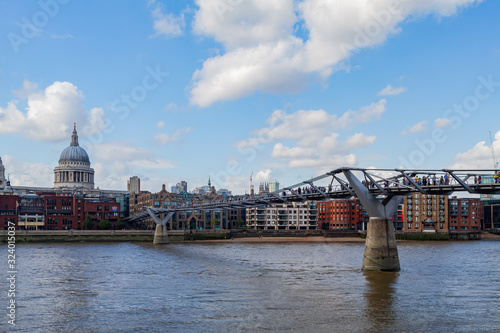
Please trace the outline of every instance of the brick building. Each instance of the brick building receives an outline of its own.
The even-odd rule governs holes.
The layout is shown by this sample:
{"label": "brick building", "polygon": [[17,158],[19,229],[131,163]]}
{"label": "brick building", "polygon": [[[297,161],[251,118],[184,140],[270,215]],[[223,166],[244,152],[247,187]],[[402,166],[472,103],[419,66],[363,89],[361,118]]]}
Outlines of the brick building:
{"label": "brick building", "polygon": [[418,232],[448,233],[449,229],[448,199],[448,195],[431,195],[419,193],[415,193],[404,197],[403,209],[403,213],[405,220],[403,231],[411,233]]}
{"label": "brick building", "polygon": [[120,204],[111,198],[92,199],[66,193],[44,192],[39,194],[32,193],[24,195],[0,195],[0,229],[7,229],[9,222],[15,222],[17,230],[81,230],[86,217],[90,216],[94,225],[93,229],[97,229],[97,223],[101,220],[108,220],[113,228],[120,217]]}
{"label": "brick building", "polygon": [[453,197],[449,200],[449,231],[476,231],[481,230],[484,222],[484,203],[478,199],[468,199]]}

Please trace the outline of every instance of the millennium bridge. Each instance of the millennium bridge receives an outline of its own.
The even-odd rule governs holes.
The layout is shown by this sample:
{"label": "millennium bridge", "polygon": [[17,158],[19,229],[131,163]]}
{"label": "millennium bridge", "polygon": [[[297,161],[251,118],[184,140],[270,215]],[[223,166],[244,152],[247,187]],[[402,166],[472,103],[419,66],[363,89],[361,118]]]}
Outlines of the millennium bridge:
{"label": "millennium bridge", "polygon": [[143,211],[127,218],[128,221],[139,221],[151,218],[156,224],[154,244],[168,244],[167,223],[176,212],[199,210],[232,209],[253,207],[294,202],[317,201],[357,197],[369,215],[369,220],[363,260],[363,270],[400,271],[400,266],[392,218],[404,196],[419,192],[423,194],[446,195],[456,192],[467,192],[471,194],[500,194],[500,183],[496,169],[462,170],[442,169],[438,170],[424,169],[374,169],[342,167],[271,193],[251,196],[236,196],[221,200],[163,208],[143,207]]}

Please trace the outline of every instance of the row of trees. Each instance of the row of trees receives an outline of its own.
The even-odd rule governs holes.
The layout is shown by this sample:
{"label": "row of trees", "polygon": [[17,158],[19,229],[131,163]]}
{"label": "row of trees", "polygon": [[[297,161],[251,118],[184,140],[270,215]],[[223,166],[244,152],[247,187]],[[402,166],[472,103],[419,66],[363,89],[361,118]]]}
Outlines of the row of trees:
{"label": "row of trees", "polygon": [[[107,230],[111,228],[112,227],[111,223],[107,220],[103,219],[104,220],[100,220],[97,224],[97,228],[101,230]],[[95,224],[92,220],[90,216],[87,216],[84,221],[82,227],[87,230],[91,230],[93,229]],[[123,219],[118,219],[118,220],[115,225],[116,230],[117,229],[122,229],[125,227],[125,223],[121,220]]]}

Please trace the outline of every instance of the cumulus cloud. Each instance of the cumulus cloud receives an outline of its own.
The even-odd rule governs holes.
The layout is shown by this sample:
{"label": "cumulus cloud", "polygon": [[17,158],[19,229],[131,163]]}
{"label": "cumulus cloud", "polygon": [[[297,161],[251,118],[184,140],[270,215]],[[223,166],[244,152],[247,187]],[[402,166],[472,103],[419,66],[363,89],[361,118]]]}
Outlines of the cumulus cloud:
{"label": "cumulus cloud", "polygon": [[434,127],[439,128],[444,128],[450,125],[452,125],[452,123],[449,119],[445,118],[436,118],[434,122]]}
{"label": "cumulus cloud", "polygon": [[184,128],[186,129],[181,129],[177,131],[173,134],[169,135],[165,133],[159,133],[154,136],[155,139],[158,144],[162,145],[166,145],[170,143],[179,141],[182,137],[188,134],[193,129],[189,128]]}
{"label": "cumulus cloud", "polygon": [[112,161],[127,161],[138,160],[151,159],[154,154],[150,151],[146,149],[136,147],[132,144],[128,143],[123,143],[111,142],[109,143],[104,143],[94,144],[92,150],[95,157],[101,160]]}
{"label": "cumulus cloud", "polygon": [[341,132],[346,131],[360,124],[378,120],[386,110],[385,106],[386,101],[382,100],[363,107],[358,110],[349,110],[340,116],[321,110],[300,110],[293,113],[287,113],[281,109],[273,112],[266,122],[267,126],[258,129],[252,132],[249,138],[236,143],[236,147],[241,150],[256,149],[260,150],[267,144],[273,143],[271,157],[287,163],[289,167],[310,167],[321,168],[334,165],[355,165],[357,161],[353,151],[374,144],[376,137],[359,133],[351,135],[341,135]]}
{"label": "cumulus cloud", "polygon": [[424,120],[416,124],[401,132],[401,135],[405,135],[417,133],[422,132],[427,130],[427,128],[425,126],[427,122],[427,121]]}
{"label": "cumulus cloud", "polygon": [[56,81],[41,92],[35,91],[35,85],[24,82],[22,90],[17,92],[19,96],[27,96],[27,106],[25,111],[19,110],[15,101],[8,102],[7,107],[5,108],[0,107],[0,133],[5,134],[21,132],[32,138],[37,140],[51,142],[63,140],[67,140],[72,129],[74,121],[84,130],[79,134],[91,135],[103,129],[105,125],[105,116],[102,108],[95,108],[89,111],[86,110],[83,105],[84,97],[82,92],[78,90],[77,86],[69,82],[62,82]]}
{"label": "cumulus cloud", "polygon": [[53,170],[54,166],[40,163],[32,163],[20,160],[9,155],[5,155],[1,157],[6,170],[6,174],[8,174],[11,181],[11,186],[25,186],[48,187],[53,186],[54,171]]}
{"label": "cumulus cloud", "polygon": [[459,153],[455,156],[455,160],[451,168],[454,169],[483,169],[494,168],[496,162],[498,162],[498,157],[496,157],[496,161],[493,161],[492,149],[494,149],[495,153],[500,153],[500,130],[494,135],[493,148],[491,142],[481,141],[476,144],[469,150],[461,153]]}
{"label": "cumulus cloud", "polygon": [[165,9],[163,4],[156,2],[158,1],[153,0],[148,3],[154,7],[151,13],[154,21],[153,26],[155,32],[154,36],[158,36],[163,35],[169,37],[177,37],[182,35],[185,27],[185,18],[182,12],[180,16],[176,16],[170,13],[164,13]]}
{"label": "cumulus cloud", "polygon": [[13,90],[13,94],[18,97],[24,99],[26,99],[32,94],[38,90],[38,84],[33,82],[31,82],[28,80],[24,80],[22,89],[17,90]]}
{"label": "cumulus cloud", "polygon": [[395,88],[390,85],[390,84],[378,93],[379,96],[393,96],[398,95],[406,91],[406,88],[402,87]]}
{"label": "cumulus cloud", "polygon": [[[217,101],[232,100],[251,94],[256,91],[275,92],[294,92],[304,87],[310,80],[315,78],[326,79],[334,72],[342,67],[342,63],[354,52],[381,44],[389,37],[401,31],[400,24],[408,19],[433,14],[439,17],[453,15],[458,9],[482,2],[482,0],[436,0],[432,1],[408,0],[399,2],[390,0],[367,1],[363,0],[340,1],[304,0],[300,1],[288,0],[269,1],[265,0],[226,2],[207,0],[197,0],[193,28],[195,33],[214,39],[223,45],[225,52],[205,60],[202,67],[193,74],[190,92],[191,103],[202,107],[206,107]],[[401,93],[403,88],[394,88],[386,90],[392,94]]]}

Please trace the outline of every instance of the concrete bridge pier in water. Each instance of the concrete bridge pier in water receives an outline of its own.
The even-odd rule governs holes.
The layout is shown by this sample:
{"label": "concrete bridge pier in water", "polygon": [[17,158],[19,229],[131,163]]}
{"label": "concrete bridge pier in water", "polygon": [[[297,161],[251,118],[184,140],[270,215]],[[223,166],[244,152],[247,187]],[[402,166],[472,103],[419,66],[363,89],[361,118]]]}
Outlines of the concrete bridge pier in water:
{"label": "concrete bridge pier in water", "polygon": [[147,207],[145,209],[146,211],[154,221],[156,224],[155,232],[154,235],[153,244],[167,244],[169,243],[167,227],[167,223],[171,218],[174,214],[174,212],[172,212],[166,213],[165,218],[161,219]]}
{"label": "concrete bridge pier in water", "polygon": [[382,203],[373,195],[369,191],[354,175],[350,170],[342,170],[354,192],[361,202],[370,217],[365,245],[365,249],[363,259],[362,269],[368,271],[400,271],[400,266],[392,217],[397,209],[402,197],[398,195],[394,196],[388,194]]}

